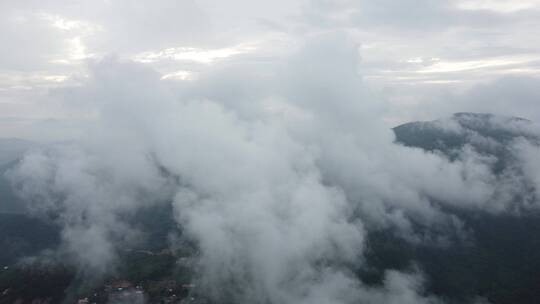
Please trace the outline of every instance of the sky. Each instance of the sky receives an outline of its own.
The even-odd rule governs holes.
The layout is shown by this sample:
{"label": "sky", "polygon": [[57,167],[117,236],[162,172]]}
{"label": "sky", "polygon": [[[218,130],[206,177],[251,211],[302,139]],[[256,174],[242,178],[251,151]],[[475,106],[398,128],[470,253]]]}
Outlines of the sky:
{"label": "sky", "polygon": [[[313,37],[327,33],[344,33],[357,44],[358,72],[386,106],[382,119],[391,127],[411,120],[434,119],[462,111],[491,112],[540,120],[537,91],[540,57],[540,40],[537,29],[540,24],[540,1],[468,0],[443,1],[417,0],[392,1],[350,0],[257,1],[163,0],[143,3],[124,0],[72,1],[55,0],[45,1],[22,0],[0,2],[0,37],[3,46],[0,51],[0,137],[18,137],[42,141],[71,139],[78,136],[78,128],[92,119],[92,115],[75,109],[56,94],[56,89],[80,85],[89,77],[91,64],[110,57],[141,63],[157,71],[164,81],[194,82],[208,71],[226,67],[250,68],[262,74],[267,66],[280,61]],[[323,59],[331,63],[335,58],[328,57]]]}
{"label": "sky", "polygon": [[[468,239],[468,228],[452,210],[519,214],[540,209],[538,124],[498,116],[450,115],[456,112],[485,112],[540,121],[539,41],[540,2],[481,1],[377,0],[248,1],[168,0],[147,2],[121,1],[29,1],[0,2],[0,38],[5,42],[0,50],[0,135],[53,143],[30,149],[5,174],[30,212],[43,216],[54,214],[54,221],[62,228],[60,251],[84,273],[105,274],[116,266],[119,249],[132,247],[145,234],[126,220],[140,209],[164,205],[173,209],[174,220],[198,249],[194,268],[198,275],[197,286],[216,299],[229,298],[238,303],[443,303],[440,299],[424,293],[422,271],[387,271],[382,286],[369,287],[351,273],[351,265],[362,268],[368,232],[389,229],[408,241],[440,246],[450,239]],[[464,137],[470,144],[452,152],[452,157],[397,144],[391,127],[412,120],[439,119],[435,125],[444,133]],[[518,136],[501,143],[461,125],[477,125]],[[497,173],[497,152],[510,154],[511,165]]]}

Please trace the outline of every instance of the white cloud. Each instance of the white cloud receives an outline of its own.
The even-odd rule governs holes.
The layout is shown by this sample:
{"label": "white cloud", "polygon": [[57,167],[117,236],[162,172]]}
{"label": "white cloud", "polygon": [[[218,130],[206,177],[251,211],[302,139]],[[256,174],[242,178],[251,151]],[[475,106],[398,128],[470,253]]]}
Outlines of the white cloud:
{"label": "white cloud", "polygon": [[[188,1],[162,0],[152,4],[132,1],[20,1],[0,4],[0,118],[0,135],[46,140],[76,139],[68,144],[28,154],[11,176],[36,209],[60,212],[59,223],[63,225],[64,250],[83,266],[102,271],[115,262],[117,246],[133,242],[138,235],[122,217],[142,207],[165,202],[173,205],[176,219],[200,246],[201,282],[222,296],[223,289],[240,302],[291,303],[438,303],[436,298],[423,296],[419,276],[388,271],[383,288],[367,288],[341,266],[347,263],[360,263],[366,231],[391,226],[415,241],[430,240],[432,236],[412,234],[414,223],[421,223],[435,231],[461,231],[461,222],[434,203],[459,208],[504,212],[515,207],[501,192],[514,193],[521,178],[538,185],[536,147],[524,145],[514,151],[528,168],[520,179],[494,177],[490,170],[493,160],[465,147],[453,163],[442,155],[396,145],[387,121],[443,116],[459,111],[478,111],[520,116],[540,120],[537,77],[494,78],[509,75],[539,75],[538,2],[479,1],[325,1]],[[481,136],[471,136],[471,141],[488,146],[496,144]],[[461,131],[454,124],[443,122],[443,130]],[[535,200],[526,208],[538,208]]]}
{"label": "white cloud", "polygon": [[[64,249],[83,267],[103,271],[114,262],[116,249],[137,240],[137,234],[123,218],[140,208],[157,204],[172,204],[177,222],[199,246],[200,285],[211,296],[230,299],[243,303],[312,303],[319,298],[329,303],[384,302],[438,303],[436,298],[422,296],[420,280],[414,276],[390,272],[383,288],[368,288],[341,266],[352,263],[361,267],[365,232],[390,226],[412,241],[438,240],[447,232],[463,233],[459,219],[438,206],[494,212],[504,212],[514,207],[515,202],[498,195],[520,189],[493,175],[490,167],[494,161],[470,148],[464,148],[454,162],[444,156],[394,144],[394,134],[381,121],[387,107],[363,82],[359,70],[358,44],[348,34],[337,32],[314,37],[288,56],[261,69],[259,65],[238,68],[234,65],[216,66],[191,81],[169,82],[161,80],[162,75],[142,64],[120,62],[112,57],[95,63],[88,78],[79,85],[55,92],[85,112],[97,112],[95,123],[86,127],[79,141],[28,154],[10,174],[16,186],[38,212],[59,212],[58,222],[63,226]],[[433,228],[422,234],[414,233],[414,222]],[[526,208],[539,208],[534,201]],[[269,102],[278,110],[268,111]],[[488,142],[477,137],[475,143]]]}
{"label": "white cloud", "polygon": [[[129,1],[95,2],[66,2],[62,0],[44,2],[25,0],[13,4],[3,3],[2,8],[3,35],[10,43],[0,51],[1,74],[26,71],[30,74],[66,75],[83,74],[86,60],[101,58],[112,53],[121,58],[131,58],[152,66],[170,78],[182,79],[188,76],[173,76],[176,71],[189,71],[192,76],[204,73],[205,66],[228,61],[242,64],[261,63],[275,60],[310,36],[328,30],[343,30],[351,33],[355,40],[363,45],[361,51],[363,70],[369,81],[378,87],[414,92],[402,86],[414,85],[418,88],[410,99],[421,99],[435,87],[459,88],[463,89],[472,84],[506,75],[538,75],[537,60],[538,37],[533,29],[537,26],[537,3],[533,1],[510,2],[506,1],[409,2],[379,1],[309,1],[305,2],[283,1],[271,4],[242,0],[221,4],[210,1],[179,1],[163,0],[157,5],[135,4]],[[33,88],[21,80],[18,84],[0,87],[2,91],[25,87]]]}
{"label": "white cloud", "polygon": [[457,3],[457,7],[461,9],[468,10],[492,10],[498,12],[506,13],[510,13],[522,10],[537,8],[540,8],[540,1],[534,0],[513,1],[497,0],[458,0]]}
{"label": "white cloud", "polygon": [[487,58],[480,60],[454,62],[441,60],[427,67],[421,69],[416,72],[420,73],[442,73],[466,71],[498,67],[513,66],[520,64],[524,65],[530,62],[538,61],[540,57],[532,56],[514,56],[510,57],[492,58]]}
{"label": "white cloud", "polygon": [[144,63],[150,63],[162,60],[170,59],[178,61],[192,61],[209,64],[216,60],[223,59],[236,55],[248,53],[256,50],[255,46],[247,44],[240,45],[226,48],[205,50],[192,47],[185,47],[169,48],[162,50],[145,52],[138,54],[133,57],[133,60]]}

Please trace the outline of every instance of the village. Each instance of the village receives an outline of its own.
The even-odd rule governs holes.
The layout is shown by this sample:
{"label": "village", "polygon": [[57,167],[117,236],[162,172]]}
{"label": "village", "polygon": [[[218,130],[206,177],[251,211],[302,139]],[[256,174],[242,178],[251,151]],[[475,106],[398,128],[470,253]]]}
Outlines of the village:
{"label": "village", "polygon": [[[66,303],[82,304],[159,303],[183,304],[190,303],[207,303],[202,297],[197,296],[196,285],[191,282],[190,257],[180,255],[167,249],[154,251],[138,249],[124,249],[122,256],[123,262],[116,275],[103,278],[101,282],[93,285],[90,289],[77,289],[70,300]],[[70,268],[61,266],[47,267],[32,265],[15,264],[2,266],[0,270],[0,276],[5,283],[0,289],[0,304],[24,304],[28,303],[37,304],[49,304],[56,303],[57,299],[64,298],[69,292],[69,281],[73,280],[74,274]],[[26,287],[35,289],[35,296],[26,292]],[[18,285],[17,281],[25,282],[23,288],[12,288]]]}
{"label": "village", "polygon": [[194,284],[180,284],[173,280],[165,280],[154,282],[147,282],[147,291],[142,284],[137,284],[124,280],[114,280],[95,290],[90,296],[78,299],[77,304],[126,303],[168,303],[172,304],[179,303],[195,303],[195,298],[190,294],[195,286]]}

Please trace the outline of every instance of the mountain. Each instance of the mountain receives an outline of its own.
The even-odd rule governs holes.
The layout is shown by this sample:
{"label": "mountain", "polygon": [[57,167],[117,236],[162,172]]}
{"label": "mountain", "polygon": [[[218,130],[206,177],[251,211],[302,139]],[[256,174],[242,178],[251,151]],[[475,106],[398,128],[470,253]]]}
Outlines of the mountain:
{"label": "mountain", "polygon": [[[418,270],[425,275],[425,293],[435,295],[448,303],[485,303],[477,299],[482,299],[494,304],[537,303],[540,298],[540,218],[539,212],[494,214],[478,210],[453,210],[455,216],[461,220],[470,233],[470,239],[453,241],[444,246],[422,243],[412,243],[390,229],[368,230],[364,267],[355,271],[365,284],[375,286],[382,285],[385,271],[395,269],[403,271]],[[176,303],[185,298],[190,298],[191,278],[193,271],[189,262],[197,252],[196,246],[190,247],[183,243],[184,252],[168,248],[172,230],[181,235],[181,227],[176,226],[170,205],[164,204],[159,208],[154,207],[140,210],[130,219],[135,227],[145,232],[145,240],[139,247],[125,248],[119,253],[119,265],[115,274],[83,288],[77,285],[76,270],[61,265],[43,270],[42,266],[25,265],[22,269],[12,267],[7,271],[0,271],[0,290],[10,290],[7,296],[0,295],[0,303],[12,303],[23,298],[23,303],[31,303],[35,299],[59,299],[65,293],[73,294],[74,298],[88,296],[91,302],[104,303],[113,296],[121,295],[110,286],[126,286],[127,291],[137,294],[143,290],[149,298],[149,303]],[[460,151],[469,146],[480,153],[498,159],[492,169],[496,172],[501,172],[514,165],[513,153],[514,141],[523,139],[540,145],[539,129],[536,124],[525,119],[474,113],[457,113],[450,117],[427,122],[412,122],[393,128],[397,144],[439,152],[451,159],[459,157]],[[60,233],[57,227],[38,219],[16,214],[0,214],[0,247],[8,249],[0,254],[0,263],[9,264],[24,256],[34,255],[46,248],[53,248],[60,243]]]}
{"label": "mountain", "polygon": [[537,125],[530,121],[525,119],[513,117],[503,117],[490,114],[476,113],[457,113],[449,118],[442,119],[426,122],[411,122],[393,128],[397,141],[408,146],[419,147],[431,151],[435,150],[448,151],[453,149],[460,148],[467,144],[471,145],[481,151],[488,153],[496,153],[511,141],[519,137],[523,137],[529,140],[540,143],[540,130]]}
{"label": "mountain", "polygon": [[60,243],[60,232],[58,227],[50,223],[44,221],[24,214],[6,213],[0,213],[0,248],[3,248],[0,252],[0,265],[9,265],[16,262],[19,258],[34,255],[45,249],[53,248]]}
{"label": "mountain", "polygon": [[9,163],[19,158],[23,154],[30,149],[39,145],[34,142],[22,139],[14,138],[0,138],[0,167],[4,166]]}
{"label": "mountain", "polygon": [[[473,242],[458,242],[446,247],[439,247],[421,244],[412,244],[397,237],[390,231],[375,231],[368,235],[369,248],[365,258],[371,268],[358,274],[366,281],[376,284],[380,282],[385,269],[391,268],[405,270],[416,267],[423,271],[426,277],[426,291],[434,294],[450,303],[469,303],[479,296],[493,304],[528,303],[537,303],[540,296],[540,262],[537,257],[540,256],[540,214],[533,211],[518,215],[509,213],[495,214],[479,211],[462,211],[456,210],[455,213],[470,231]],[[512,117],[502,117],[489,114],[469,113],[458,113],[448,118],[425,122],[411,122],[393,128],[398,144],[442,153],[452,159],[458,157],[461,150],[468,145],[483,155],[496,157],[497,161],[493,168],[495,173],[499,173],[515,165],[513,151],[515,140],[525,139],[538,145],[540,141],[538,125],[528,120]]]}
{"label": "mountain", "polygon": [[17,213],[19,214],[24,212],[23,202],[17,197],[13,191],[9,182],[4,174],[9,166],[6,166],[2,168],[0,166],[0,213]]}
{"label": "mountain", "polygon": [[24,213],[23,203],[15,194],[5,174],[17,161],[27,151],[38,146],[36,143],[22,139],[10,138],[0,138],[0,249],[0,265],[8,265],[16,262],[19,258],[36,254],[45,249],[54,247],[59,243],[60,239],[58,227],[46,222],[28,215]]}
{"label": "mountain", "polygon": [[425,122],[411,122],[393,128],[397,142],[408,146],[421,148],[427,151],[441,151],[452,159],[456,157],[461,149],[468,145],[472,147],[481,154],[495,156],[497,160],[494,171],[499,172],[509,165],[512,158],[512,141],[520,137],[540,145],[540,128],[537,124],[522,118],[497,116],[492,114],[476,113],[456,113],[452,117]]}
{"label": "mountain", "polygon": [[22,139],[12,138],[0,138],[0,213],[22,213],[24,210],[20,201],[12,191],[10,184],[5,175],[5,172],[14,165],[17,160],[29,150],[38,146],[36,143]]}

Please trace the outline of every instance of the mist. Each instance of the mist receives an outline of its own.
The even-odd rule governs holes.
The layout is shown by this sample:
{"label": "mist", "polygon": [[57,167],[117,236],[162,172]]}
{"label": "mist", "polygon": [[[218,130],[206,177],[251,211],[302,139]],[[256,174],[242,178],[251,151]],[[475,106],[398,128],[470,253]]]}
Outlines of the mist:
{"label": "mist", "polygon": [[[59,229],[59,245],[32,258],[60,261],[77,271],[70,292],[120,274],[123,256],[152,237],[137,217],[153,210],[166,210],[173,223],[169,228],[162,217],[168,251],[190,251],[189,264],[194,295],[201,295],[216,303],[450,303],[447,299],[431,293],[430,283],[419,260],[404,268],[384,267],[381,282],[373,284],[358,274],[375,268],[368,258],[374,247],[369,238],[376,233],[386,233],[404,244],[440,249],[478,244],[476,235],[469,218],[507,216],[519,219],[540,211],[540,116],[538,104],[538,37],[534,31],[540,8],[530,0],[517,7],[497,1],[453,1],[442,4],[408,1],[398,4],[387,1],[278,1],[275,5],[237,1],[226,4],[203,1],[162,1],[157,5],[111,1],[70,5],[57,0],[45,4],[32,1],[0,5],[0,37],[9,42],[0,54],[0,137],[11,138],[0,142],[0,172],[18,198],[4,209],[31,215]],[[480,295],[470,303],[487,303]],[[186,261],[174,256],[177,267]]]}
{"label": "mist", "polygon": [[[141,208],[171,203],[176,223],[184,230],[182,237],[194,241],[199,251],[196,261],[198,287],[215,299],[225,299],[240,303],[440,303],[438,299],[423,293],[421,272],[413,269],[408,273],[388,271],[382,287],[367,287],[350,270],[363,267],[366,232],[389,227],[411,242],[428,242],[437,247],[437,240],[456,233],[466,238],[467,232],[456,215],[446,210],[455,208],[481,210],[487,212],[512,212],[515,202],[503,196],[521,190],[511,179],[497,176],[492,170],[493,158],[482,156],[472,146],[457,152],[457,158],[451,159],[437,152],[428,152],[396,143],[394,134],[381,120],[387,110],[377,94],[365,84],[358,70],[357,46],[343,32],[316,36],[264,71],[226,64],[180,86],[160,79],[159,73],[140,64],[111,57],[89,64],[90,77],[79,86],[58,89],[53,93],[69,106],[94,113],[94,119],[86,125],[79,140],[53,145],[28,153],[7,175],[32,212],[45,216],[54,214],[54,221],[62,227],[62,249],[85,273],[104,274],[114,266],[119,248],[137,242],[139,231],[124,219]],[[540,181],[534,168],[538,166],[538,145],[523,138],[514,153],[527,165],[523,177],[537,190]],[[528,200],[525,209],[538,208],[538,200]],[[413,229],[414,223],[431,227],[421,233]],[[448,122],[442,122],[441,129],[456,132]]]}

